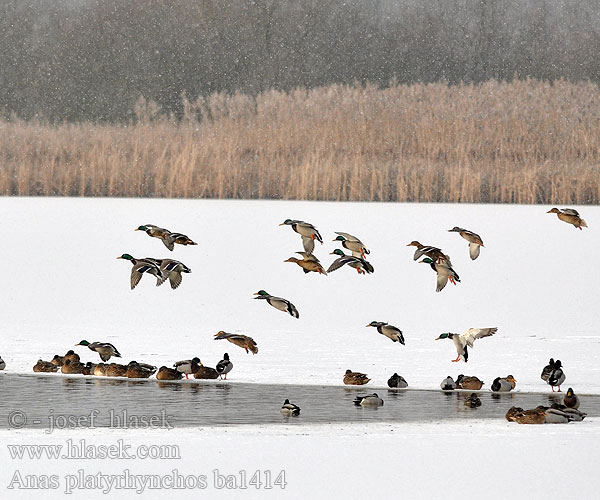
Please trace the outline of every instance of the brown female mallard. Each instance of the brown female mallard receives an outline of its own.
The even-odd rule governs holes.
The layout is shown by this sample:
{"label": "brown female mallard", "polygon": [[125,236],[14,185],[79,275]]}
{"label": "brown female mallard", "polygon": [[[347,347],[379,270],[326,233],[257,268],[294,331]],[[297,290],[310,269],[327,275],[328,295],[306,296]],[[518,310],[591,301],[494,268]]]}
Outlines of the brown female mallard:
{"label": "brown female mallard", "polygon": [[588,227],[587,224],[583,218],[581,218],[579,213],[577,210],[569,208],[560,209],[556,208],[552,208],[552,209],[546,213],[556,213],[559,220],[571,224],[576,228],[582,230],[582,227]]}
{"label": "brown female mallard", "polygon": [[367,384],[370,380],[367,375],[359,372],[354,372],[349,369],[347,369],[344,375],[343,380],[344,384],[349,385],[362,385]]}

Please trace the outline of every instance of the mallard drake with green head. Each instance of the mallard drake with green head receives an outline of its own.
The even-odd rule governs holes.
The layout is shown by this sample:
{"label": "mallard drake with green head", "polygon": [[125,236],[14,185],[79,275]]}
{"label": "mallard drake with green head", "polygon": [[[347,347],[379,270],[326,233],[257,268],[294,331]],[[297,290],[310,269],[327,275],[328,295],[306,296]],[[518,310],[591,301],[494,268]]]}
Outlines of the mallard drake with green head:
{"label": "mallard drake with green head", "polygon": [[121,355],[118,351],[115,346],[110,343],[94,342],[90,344],[87,340],[83,340],[75,346],[86,346],[91,350],[98,353],[102,361],[106,362],[112,357],[121,357]]}
{"label": "mallard drake with green head", "polygon": [[215,368],[209,367],[204,366],[199,360],[198,365],[195,369],[194,374],[194,379],[215,379],[219,378],[219,374]]}
{"label": "mallard drake with green head", "polygon": [[437,263],[446,262],[449,268],[452,266],[449,256],[443,253],[441,249],[432,246],[419,244],[419,242],[415,240],[408,244],[407,246],[412,246],[416,247],[413,258],[415,261],[424,255],[437,262]]}
{"label": "mallard drake with green head", "polygon": [[290,402],[289,399],[285,399],[285,400],[280,410],[280,413],[284,416],[297,416],[300,414],[301,408],[296,405]]}
{"label": "mallard drake with green head", "polygon": [[129,254],[123,254],[116,259],[122,259],[130,261],[133,265],[130,278],[130,285],[132,290],[137,286],[144,274],[149,274],[154,275],[157,279],[156,286],[160,286],[163,276],[158,265],[154,259],[150,260],[142,259],[136,259]]}
{"label": "mallard drake with green head", "polygon": [[460,235],[462,237],[469,242],[469,250],[470,258],[473,260],[477,259],[480,253],[480,247],[483,247],[484,245],[480,236],[473,232],[466,229],[455,226],[453,229],[449,230],[449,232],[458,232]]}
{"label": "mallard drake with green head", "polygon": [[494,335],[497,331],[496,326],[491,328],[470,328],[461,334],[447,333],[442,333],[436,340],[450,338],[454,343],[459,357],[451,361],[458,362],[462,358],[466,363],[468,360],[468,347],[473,347],[475,340]]}
{"label": "mallard drake with green head", "polygon": [[373,393],[365,396],[357,396],[353,401],[355,405],[360,406],[383,406],[384,402],[378,395],[377,393]]}
{"label": "mallard drake with green head", "polygon": [[349,385],[362,385],[367,384],[370,380],[367,375],[359,372],[354,372],[349,369],[347,369],[344,375],[343,380],[344,384]]}
{"label": "mallard drake with green head", "polygon": [[227,379],[227,374],[233,369],[233,364],[230,360],[228,353],[224,353],[223,359],[216,364],[216,370],[222,378]]}
{"label": "mallard drake with green head", "polygon": [[554,368],[554,359],[550,358],[548,365],[546,365],[543,369],[541,373],[541,379],[547,382]]}
{"label": "mallard drake with green head", "polygon": [[82,363],[75,361],[71,361],[70,359],[66,359],[61,367],[61,372],[64,374],[82,374],[84,370],[84,366]]}
{"label": "mallard drake with green head", "polygon": [[127,370],[124,375],[128,378],[148,378],[156,372],[157,368],[156,366],[151,365],[144,363],[139,363],[135,361],[131,361],[127,366]]}
{"label": "mallard drake with green head", "polygon": [[394,373],[387,382],[389,388],[404,388],[408,387],[408,384],[406,380],[401,376],[396,373]]}
{"label": "mallard drake with green head", "polygon": [[345,265],[347,265],[352,268],[356,269],[358,274],[370,274],[374,272],[374,268],[369,262],[362,258],[344,254],[344,252],[340,249],[336,249],[330,254],[339,256],[328,268],[327,272],[331,272],[336,270]]}
{"label": "mallard drake with green head", "polygon": [[440,384],[440,388],[445,391],[456,390],[457,386],[455,382],[451,376],[447,376]]}
{"label": "mallard drake with green head", "polygon": [[220,340],[224,339],[244,349],[245,349],[246,353],[251,352],[254,354],[257,354],[258,348],[256,343],[253,338],[241,334],[237,334],[227,333],[223,331],[219,331],[215,336],[214,340]]}
{"label": "mallard drake with green head", "polygon": [[405,345],[405,340],[402,331],[398,328],[385,322],[372,321],[372,322],[365,326],[368,327],[376,327],[377,331],[381,334],[385,336],[394,342],[398,342],[403,345]]}
{"label": "mallard drake with green head", "polygon": [[179,287],[182,281],[182,273],[192,273],[191,269],[181,262],[173,259],[159,259],[147,258],[143,260],[153,261],[159,267],[162,275],[159,279],[157,286],[162,285],[168,278],[172,289],[175,289]]}
{"label": "mallard drake with green head", "polygon": [[128,369],[128,365],[124,365],[116,363],[109,363],[105,371],[105,376],[112,377],[125,377]]}
{"label": "mallard drake with green head", "polygon": [[480,406],[482,404],[476,393],[472,393],[468,398],[466,398],[464,402],[464,406],[471,408],[476,408]]}
{"label": "mallard drake with green head", "polygon": [[175,362],[173,366],[176,370],[185,375],[186,379],[189,379],[188,375],[194,374],[199,366],[200,360],[198,357],[196,357],[187,360],[183,360]]}
{"label": "mallard drake with green head", "polygon": [[461,373],[456,380],[456,389],[476,390],[480,390],[484,384],[481,380],[474,376],[465,376]]}
{"label": "mallard drake with green head", "polygon": [[516,381],[512,375],[508,375],[507,377],[503,378],[497,377],[493,382],[490,389],[494,392],[509,392],[516,388]]}
{"label": "mallard drake with green head", "polygon": [[370,254],[370,252],[362,242],[358,238],[347,233],[341,232],[334,232],[338,235],[333,241],[337,241],[341,242],[342,246],[347,249],[351,251],[354,257],[360,257],[366,260],[366,255]]}
{"label": "mallard drake with green head", "polygon": [[295,257],[290,257],[283,262],[288,262],[295,263],[303,269],[304,273],[315,272],[320,274],[327,275],[327,273],[323,267],[320,262],[314,255],[310,254],[310,255],[305,252],[295,252],[303,256],[303,259],[299,259]]}
{"label": "mallard drake with green head", "polygon": [[552,392],[554,392],[554,387],[558,387],[558,392],[561,392],[560,387],[566,379],[566,375],[562,368],[562,364],[560,360],[556,360],[553,366],[553,369],[547,381],[547,382],[552,388]]}
{"label": "mallard drake with green head", "polygon": [[175,369],[169,368],[165,366],[161,366],[156,374],[156,378],[159,380],[179,380],[183,378],[183,373],[182,373]]}
{"label": "mallard drake with green head", "polygon": [[316,240],[323,244],[323,239],[315,226],[309,223],[299,220],[287,219],[279,225],[289,225],[296,233],[301,234],[303,246],[307,254],[311,255],[314,250],[314,241]]}
{"label": "mallard drake with green head", "polygon": [[577,210],[569,208],[560,209],[556,208],[552,208],[552,209],[546,213],[556,213],[558,218],[562,221],[572,225],[576,228],[582,230],[583,227],[588,227],[587,224],[583,218],[581,218],[579,213]]}
{"label": "mallard drake with green head", "polygon": [[298,319],[299,317],[299,313],[295,306],[288,300],[283,298],[273,296],[262,289],[254,294],[255,295],[254,299],[261,299],[266,300],[268,304],[277,309],[283,312],[285,312]]}
{"label": "mallard drake with green head", "polygon": [[430,264],[431,269],[435,271],[437,275],[436,288],[436,292],[443,290],[449,279],[452,284],[456,285],[457,282],[460,282],[460,279],[458,275],[454,270],[448,263],[447,261],[442,261],[438,263],[428,257],[419,262],[420,263]]}
{"label": "mallard drake with green head", "polygon": [[54,364],[51,362],[46,361],[39,359],[36,364],[36,365],[33,366],[33,372],[37,372],[52,373],[57,372],[60,368],[59,366]]}
{"label": "mallard drake with green head", "polygon": [[569,408],[578,409],[580,406],[580,401],[579,397],[575,394],[572,388],[568,388],[568,390],[566,394],[563,399],[563,403],[565,407]]}

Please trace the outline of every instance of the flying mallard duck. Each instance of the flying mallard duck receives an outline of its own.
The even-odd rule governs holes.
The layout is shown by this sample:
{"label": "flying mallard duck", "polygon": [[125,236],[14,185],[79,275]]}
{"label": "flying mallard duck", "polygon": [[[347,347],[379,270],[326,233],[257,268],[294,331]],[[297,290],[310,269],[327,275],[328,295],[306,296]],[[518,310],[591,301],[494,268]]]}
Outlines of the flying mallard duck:
{"label": "flying mallard duck", "polygon": [[461,374],[457,377],[456,384],[456,389],[476,390],[480,390],[484,383],[481,380],[474,376],[465,376]]}
{"label": "flying mallard duck", "polygon": [[233,363],[230,361],[228,353],[225,353],[222,360],[217,363],[216,367],[216,371],[218,372],[221,377],[227,379],[227,374],[231,371],[233,367]]}
{"label": "flying mallard duck", "polygon": [[197,357],[191,359],[178,361],[174,363],[173,367],[179,372],[185,375],[186,379],[189,379],[188,374],[194,374],[198,368],[201,360]]}
{"label": "flying mallard duck", "polygon": [[175,369],[169,368],[165,366],[161,366],[156,374],[156,378],[159,380],[178,380],[182,379],[183,375],[182,373]]}
{"label": "flying mallard duck", "polygon": [[436,340],[450,338],[454,343],[459,357],[451,361],[458,362],[462,357],[466,363],[468,360],[468,351],[467,347],[473,347],[474,340],[494,335],[497,330],[496,326],[491,328],[470,328],[461,334],[447,333],[442,333]]}
{"label": "flying mallard duck", "polygon": [[209,367],[204,366],[200,360],[195,368],[194,375],[194,379],[215,379],[219,378],[219,374],[215,368]]}
{"label": "flying mallard duck", "polygon": [[401,376],[400,376],[396,373],[394,373],[390,378],[387,383],[389,388],[404,388],[408,387],[408,384],[406,380]]}
{"label": "flying mallard duck", "polygon": [[347,233],[341,232],[335,232],[338,236],[332,241],[340,241],[343,247],[351,251],[354,257],[360,257],[366,260],[366,255],[370,254],[370,252],[362,242],[358,238]]}
{"label": "flying mallard duck", "polygon": [[447,376],[440,384],[440,388],[445,391],[448,391],[456,389],[457,387],[455,382],[451,376]]}
{"label": "flying mallard duck", "polygon": [[456,226],[448,232],[458,232],[460,235],[462,237],[469,242],[469,250],[470,258],[473,260],[477,259],[480,253],[480,247],[484,246],[481,237],[477,234],[471,231]]}
{"label": "flying mallard duck", "polygon": [[149,236],[159,238],[170,251],[173,251],[175,243],[183,245],[198,245],[188,237],[181,233],[173,233],[167,229],[161,228],[151,224],[147,224],[138,227],[135,231],[145,231]]}
{"label": "flying mallard duck", "polygon": [[564,406],[568,408],[578,409],[580,406],[580,401],[579,397],[575,394],[572,388],[569,388],[566,395],[564,396],[563,401]]}
{"label": "flying mallard duck", "polygon": [[358,274],[369,274],[374,272],[374,268],[369,262],[362,258],[344,254],[344,252],[340,249],[336,249],[330,254],[339,256],[328,268],[327,272],[331,272],[336,270],[346,264],[351,267],[357,270]]}
{"label": "flying mallard duck", "polygon": [[50,362],[39,359],[36,364],[36,365],[33,366],[33,371],[36,372],[44,372],[48,373],[52,372],[53,373],[58,371],[60,367]]}
{"label": "flying mallard duck", "polygon": [[152,259],[136,259],[129,254],[123,254],[116,259],[129,260],[133,265],[131,272],[130,283],[132,291],[137,286],[143,275],[145,273],[154,275],[157,279],[156,287],[158,286],[163,282],[161,280],[163,277],[158,264]]}
{"label": "flying mallard duck", "polygon": [[4,370],[6,366],[6,364],[4,360],[3,361],[1,357],[0,358],[0,370]]}
{"label": "flying mallard duck", "polygon": [[566,379],[566,375],[562,369],[562,364],[560,360],[556,360],[553,366],[553,369],[547,381],[547,382],[552,388],[552,392],[554,392],[554,387],[558,387],[558,392],[561,392],[560,387]]}
{"label": "flying mallard duck", "polygon": [[512,375],[508,375],[507,377],[503,378],[497,377],[493,382],[490,389],[494,392],[509,392],[515,388],[517,382]]}
{"label": "flying mallard duck", "polygon": [[306,252],[295,252],[303,256],[303,260],[293,257],[291,257],[283,262],[290,262],[295,263],[303,269],[304,273],[315,272],[322,274],[327,275],[327,273],[323,267],[318,259],[313,255]]}
{"label": "flying mallard duck", "polygon": [[571,224],[576,228],[582,229],[582,227],[588,227],[584,219],[581,218],[579,213],[577,210],[569,208],[565,208],[561,210],[557,208],[553,208],[546,213],[556,213],[559,220]]}
{"label": "flying mallard duck", "polygon": [[215,336],[214,340],[218,340],[225,339],[234,344],[245,349],[246,353],[251,352],[256,355],[258,351],[257,345],[253,338],[241,334],[237,334],[227,333],[223,331],[219,331]]}
{"label": "flying mallard duck", "polygon": [[144,363],[139,363],[135,361],[131,361],[127,366],[127,370],[125,376],[129,378],[148,378],[156,372],[157,368],[156,366],[151,365]]}
{"label": "flying mallard duck", "polygon": [[343,379],[344,384],[349,385],[363,385],[369,382],[370,380],[367,375],[359,372],[353,372],[348,369],[345,373]]}
{"label": "flying mallard duck", "polygon": [[427,245],[422,245],[417,241],[413,241],[406,246],[412,246],[416,247],[416,249],[413,257],[415,261],[424,255],[435,261],[439,263],[446,262],[449,267],[453,266],[452,265],[449,256],[443,253],[439,248]]}
{"label": "flying mallard duck", "polygon": [[285,399],[285,400],[282,407],[281,406],[280,413],[284,416],[297,416],[300,414],[301,408],[296,405],[290,402],[289,399]]}
{"label": "flying mallard duck", "polygon": [[295,306],[291,302],[286,299],[281,298],[273,296],[269,294],[264,290],[260,290],[253,295],[255,295],[254,299],[262,299],[267,300],[268,304],[281,311],[285,312],[298,319],[299,317],[299,313]]}
{"label": "flying mallard duck", "polygon": [[372,321],[370,324],[366,325],[366,327],[376,327],[378,332],[392,340],[394,342],[398,342],[403,345],[405,345],[404,335],[402,331],[396,327],[385,322]]}
{"label": "flying mallard duck", "polygon": [[469,397],[465,399],[464,404],[466,407],[475,408],[479,407],[482,404],[480,399],[478,398],[476,393],[472,393]]}
{"label": "flying mallard duck", "polygon": [[311,255],[314,250],[314,241],[318,240],[322,245],[323,241],[319,232],[312,224],[298,220],[287,219],[280,225],[290,225],[294,231],[301,235],[303,246],[307,254]]}
{"label": "flying mallard duck", "polygon": [[181,273],[190,273],[193,271],[180,261],[169,259],[159,259],[147,258],[143,260],[154,262],[159,268],[162,276],[158,279],[157,286],[162,285],[168,278],[172,289],[178,288],[182,281],[182,277]]}
{"label": "flying mallard duck", "polygon": [[83,340],[75,346],[87,346],[91,350],[97,352],[100,356],[101,360],[105,362],[109,360],[112,356],[117,357],[122,357],[118,351],[115,346],[109,343],[96,342],[90,343],[86,340]]}
{"label": "flying mallard duck", "polygon": [[554,359],[550,357],[549,364],[544,367],[541,374],[541,379],[547,382],[554,368]]}
{"label": "flying mallard duck", "polygon": [[71,359],[66,359],[61,367],[61,372],[64,374],[82,374],[84,370],[84,366],[82,363],[75,361],[71,361]]}
{"label": "flying mallard duck", "polygon": [[446,285],[449,279],[452,284],[456,285],[456,282],[460,282],[460,279],[458,275],[454,270],[448,263],[447,261],[441,261],[441,263],[437,263],[433,260],[427,257],[418,263],[429,264],[432,269],[437,273],[436,292],[440,292]]}
{"label": "flying mallard duck", "polygon": [[357,396],[353,401],[355,405],[360,406],[382,406],[385,402],[378,396],[377,392],[366,396]]}

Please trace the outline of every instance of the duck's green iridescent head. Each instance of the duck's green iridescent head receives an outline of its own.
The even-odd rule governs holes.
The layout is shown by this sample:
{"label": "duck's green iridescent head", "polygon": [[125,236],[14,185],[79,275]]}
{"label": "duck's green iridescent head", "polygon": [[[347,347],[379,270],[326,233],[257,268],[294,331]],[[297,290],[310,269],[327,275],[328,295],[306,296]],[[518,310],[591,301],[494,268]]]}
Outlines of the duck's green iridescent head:
{"label": "duck's green iridescent head", "polygon": [[574,393],[573,389],[571,388],[569,388],[566,395],[569,397],[573,397]]}
{"label": "duck's green iridescent head", "polygon": [[258,292],[253,295],[257,295],[262,296],[269,295],[267,292],[263,290],[259,290]]}
{"label": "duck's green iridescent head", "polygon": [[336,237],[333,241],[346,241],[346,238],[344,236],[340,235]]}
{"label": "duck's green iridescent head", "polygon": [[134,259],[130,254],[126,254],[126,253],[118,257],[117,258],[117,259],[134,260]]}
{"label": "duck's green iridescent head", "polygon": [[425,258],[421,261],[420,262],[420,263],[433,264],[434,262],[433,260],[427,257]]}
{"label": "duck's green iridescent head", "polygon": [[135,228],[135,231],[144,231],[148,230],[147,226],[143,225],[139,226],[136,230]]}
{"label": "duck's green iridescent head", "polygon": [[80,343],[79,343],[75,345],[88,346],[90,344],[87,340],[81,340]]}
{"label": "duck's green iridescent head", "polygon": [[452,333],[441,333],[439,337],[434,340],[436,340],[450,338],[451,334]]}
{"label": "duck's green iridescent head", "polygon": [[331,251],[331,255],[336,254],[334,255],[345,256],[344,252],[340,249],[335,249],[332,253]]}
{"label": "duck's green iridescent head", "polygon": [[280,224],[280,226],[283,225],[290,225],[294,222],[290,219],[286,219],[285,221]]}

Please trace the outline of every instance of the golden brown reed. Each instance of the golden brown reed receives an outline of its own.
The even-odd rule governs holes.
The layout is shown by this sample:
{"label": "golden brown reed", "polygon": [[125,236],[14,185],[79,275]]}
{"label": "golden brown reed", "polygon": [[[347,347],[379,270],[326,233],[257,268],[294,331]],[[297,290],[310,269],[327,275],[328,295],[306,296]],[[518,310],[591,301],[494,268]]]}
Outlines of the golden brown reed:
{"label": "golden brown reed", "polygon": [[600,198],[600,92],[596,84],[525,80],[508,83],[491,81],[483,84],[451,86],[439,84],[394,85],[383,90],[372,86],[331,86],[308,91],[300,89],[291,92],[267,91],[257,96],[216,94],[191,102],[184,100],[184,118],[180,121],[161,115],[156,106],[141,99],[136,107],[137,123],[128,125],[86,123],[53,125],[12,119],[0,121],[0,195],[250,198],[447,202],[543,203],[552,204],[599,204]]}

